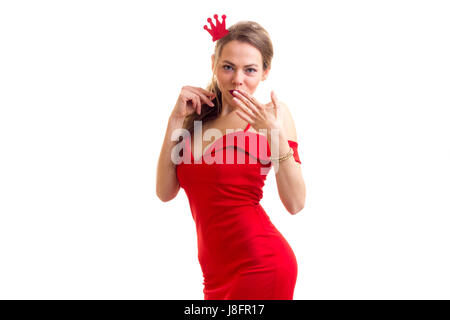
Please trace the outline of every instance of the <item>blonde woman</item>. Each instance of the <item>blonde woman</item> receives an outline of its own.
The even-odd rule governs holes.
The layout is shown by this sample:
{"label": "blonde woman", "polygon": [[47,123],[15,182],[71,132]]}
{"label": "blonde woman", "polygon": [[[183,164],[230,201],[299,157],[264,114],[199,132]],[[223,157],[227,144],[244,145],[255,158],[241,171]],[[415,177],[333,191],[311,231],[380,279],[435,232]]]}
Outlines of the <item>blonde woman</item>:
{"label": "blonde woman", "polygon": [[[212,80],[206,89],[189,86],[183,87],[169,119],[165,138],[158,163],[156,188],[158,197],[165,202],[173,199],[181,187],[185,190],[196,225],[199,261],[204,277],[204,298],[208,300],[275,299],[292,300],[297,277],[298,267],[295,255],[287,241],[271,222],[266,212],[259,203],[263,195],[262,189],[268,172],[273,163],[277,165],[276,178],[279,197],[287,210],[294,215],[304,208],[306,190],[302,175],[294,122],[286,105],[277,99],[273,91],[270,103],[261,104],[252,96],[261,81],[267,80],[273,55],[273,47],[267,31],[256,22],[244,21],[231,26],[217,41],[212,59]],[[179,136],[178,144],[172,140],[172,133],[182,128],[186,134]],[[199,125],[207,138],[196,132]],[[216,32],[220,24],[216,16]],[[174,154],[183,161],[174,161]]]}

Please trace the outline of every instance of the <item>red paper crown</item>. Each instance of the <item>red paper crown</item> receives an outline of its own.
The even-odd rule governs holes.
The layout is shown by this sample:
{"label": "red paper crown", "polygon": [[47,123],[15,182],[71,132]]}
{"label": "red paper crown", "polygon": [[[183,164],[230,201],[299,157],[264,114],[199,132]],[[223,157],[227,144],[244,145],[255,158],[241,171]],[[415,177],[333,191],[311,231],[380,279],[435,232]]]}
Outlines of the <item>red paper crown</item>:
{"label": "red paper crown", "polygon": [[212,23],[212,19],[208,18],[207,20],[211,26],[211,29],[208,29],[207,25],[204,25],[204,29],[208,31],[212,36],[213,38],[212,40],[213,42],[225,36],[230,32],[226,29],[225,24],[226,15],[222,15],[222,23],[219,22],[217,13],[216,15],[215,13],[214,17],[216,21],[216,25],[215,27]]}

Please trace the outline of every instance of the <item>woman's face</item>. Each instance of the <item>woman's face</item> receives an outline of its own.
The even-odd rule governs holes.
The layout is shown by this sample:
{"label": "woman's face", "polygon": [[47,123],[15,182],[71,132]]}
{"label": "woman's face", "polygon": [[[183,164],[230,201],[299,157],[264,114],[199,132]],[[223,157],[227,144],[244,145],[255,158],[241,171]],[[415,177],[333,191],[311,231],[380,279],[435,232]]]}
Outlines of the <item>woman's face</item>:
{"label": "woman's face", "polygon": [[[233,97],[228,90],[241,89],[251,94],[255,92],[259,82],[264,80],[268,77],[269,69],[263,72],[262,56],[258,49],[247,43],[234,40],[228,43],[223,47],[220,59],[219,59],[215,75],[216,75],[217,81],[219,88],[223,94],[223,98],[231,102]],[[214,68],[214,54],[212,57],[212,68]]]}

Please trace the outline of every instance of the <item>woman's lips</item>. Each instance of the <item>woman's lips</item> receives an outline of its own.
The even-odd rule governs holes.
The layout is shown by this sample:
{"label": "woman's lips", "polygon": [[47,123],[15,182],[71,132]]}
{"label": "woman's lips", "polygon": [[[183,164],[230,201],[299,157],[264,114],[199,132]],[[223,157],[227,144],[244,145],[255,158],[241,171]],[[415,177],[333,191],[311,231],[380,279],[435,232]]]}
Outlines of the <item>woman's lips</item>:
{"label": "woman's lips", "polygon": [[229,90],[230,94],[234,96],[234,93],[232,93],[236,90]]}

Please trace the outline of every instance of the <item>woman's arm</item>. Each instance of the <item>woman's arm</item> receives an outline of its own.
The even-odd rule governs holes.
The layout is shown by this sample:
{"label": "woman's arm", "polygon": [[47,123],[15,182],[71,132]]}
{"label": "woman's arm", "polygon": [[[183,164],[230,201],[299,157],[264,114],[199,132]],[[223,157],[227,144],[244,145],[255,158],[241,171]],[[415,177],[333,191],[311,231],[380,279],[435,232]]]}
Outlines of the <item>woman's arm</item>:
{"label": "woman's arm", "polygon": [[[295,161],[293,156],[290,158],[277,164],[276,179],[278,191],[281,200],[286,209],[292,214],[296,214],[304,208],[306,195],[306,189],[304,180],[302,175],[301,164]],[[283,126],[279,133],[279,143],[271,142],[270,131],[268,133],[268,137],[272,151],[276,147],[280,148],[278,154],[281,156],[288,152],[290,147],[288,141],[289,140],[297,142],[297,136],[294,122],[290,113],[285,103],[280,103],[280,107],[284,109]]]}
{"label": "woman's arm", "polygon": [[169,201],[176,197],[180,187],[176,174],[176,168],[171,157],[172,149],[178,144],[178,140],[172,142],[171,137],[174,130],[182,129],[184,121],[186,117],[196,112],[200,115],[202,106],[204,104],[214,107],[212,100],[215,94],[199,87],[183,86],[175,106],[169,118],[165,136],[157,166],[156,193],[159,198],[164,202]]}
{"label": "woman's arm", "polygon": [[164,140],[160,154],[157,167],[156,192],[157,195],[161,201],[166,202],[171,200],[176,197],[180,187],[176,174],[176,168],[173,163],[171,157],[172,148],[179,142],[171,140],[171,135],[174,130],[182,128],[184,119],[179,117],[173,117],[172,114],[169,118]]}

